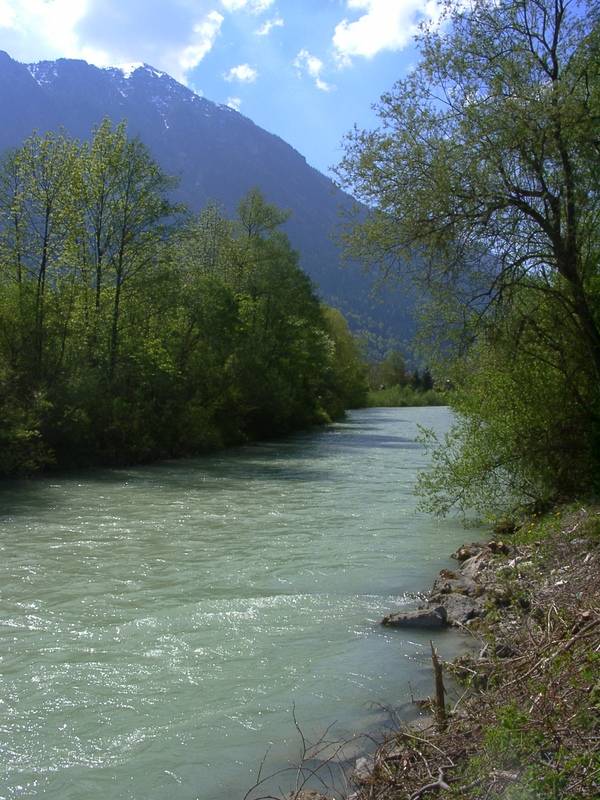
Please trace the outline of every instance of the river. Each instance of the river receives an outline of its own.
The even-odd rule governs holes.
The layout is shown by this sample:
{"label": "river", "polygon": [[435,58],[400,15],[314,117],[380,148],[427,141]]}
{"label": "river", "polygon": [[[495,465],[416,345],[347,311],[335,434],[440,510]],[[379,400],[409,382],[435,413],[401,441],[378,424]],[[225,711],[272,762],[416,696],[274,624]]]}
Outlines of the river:
{"label": "river", "polygon": [[[418,424],[444,431],[450,422],[445,408],[361,410],[325,429],[194,459],[126,469],[99,470],[4,484],[0,491],[0,797],[63,800],[237,800],[253,782],[258,765],[270,746],[267,771],[297,757],[300,742],[292,721],[292,704],[303,732],[314,738],[335,720],[334,735],[344,737],[381,723],[380,705],[399,707],[411,696],[429,694],[428,635],[386,630],[377,624],[383,614],[408,600],[406,594],[426,588],[466,533],[457,522],[438,521],[416,511],[412,489],[417,472],[428,460],[415,438]],[[444,657],[461,647],[457,634],[447,633],[437,639]]]}

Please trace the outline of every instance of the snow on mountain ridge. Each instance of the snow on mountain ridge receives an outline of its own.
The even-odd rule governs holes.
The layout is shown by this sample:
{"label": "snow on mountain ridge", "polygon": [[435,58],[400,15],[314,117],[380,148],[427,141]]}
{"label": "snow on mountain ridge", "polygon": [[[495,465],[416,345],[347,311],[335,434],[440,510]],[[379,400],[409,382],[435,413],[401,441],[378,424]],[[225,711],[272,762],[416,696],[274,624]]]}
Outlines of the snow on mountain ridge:
{"label": "snow on mountain ridge", "polygon": [[[57,77],[58,73],[54,62],[45,62],[44,61],[25,65],[27,69],[38,85],[43,86],[52,83],[52,79]],[[47,69],[45,71],[43,66],[51,66],[50,77]]]}
{"label": "snow on mountain ridge", "polygon": [[109,70],[118,69],[126,80],[130,78],[133,73],[139,69],[145,66],[142,62],[131,62],[133,63],[122,64],[115,67],[111,67],[105,68]]}

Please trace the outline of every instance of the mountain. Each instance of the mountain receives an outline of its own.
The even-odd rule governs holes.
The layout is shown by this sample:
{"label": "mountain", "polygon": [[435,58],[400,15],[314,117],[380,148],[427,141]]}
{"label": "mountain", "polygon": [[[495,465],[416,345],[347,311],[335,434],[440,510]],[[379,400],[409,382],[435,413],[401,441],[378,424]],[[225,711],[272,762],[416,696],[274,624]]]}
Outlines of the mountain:
{"label": "mountain", "polygon": [[373,278],[362,273],[357,264],[341,268],[340,249],[334,239],[340,223],[340,209],[348,209],[354,201],[334,186],[333,182],[308,164],[303,156],[280,138],[262,129],[237,111],[202,98],[166,74],[144,64],[128,70],[113,68],[101,69],[79,60],[62,59],[22,65],[0,50],[0,107],[4,121],[0,129],[0,151],[20,145],[30,133],[62,129],[75,138],[85,139],[106,116],[116,122],[127,120],[129,134],[139,136],[166,173],[177,176],[180,181],[175,197],[196,212],[210,200],[219,202],[230,215],[243,195],[257,185],[269,201],[293,212],[285,228],[295,249],[299,250],[302,267],[312,278],[325,301],[338,307],[347,315],[354,329],[365,329],[383,336],[386,341],[411,338],[412,324],[408,302],[396,289],[386,289],[385,298],[372,294]]}

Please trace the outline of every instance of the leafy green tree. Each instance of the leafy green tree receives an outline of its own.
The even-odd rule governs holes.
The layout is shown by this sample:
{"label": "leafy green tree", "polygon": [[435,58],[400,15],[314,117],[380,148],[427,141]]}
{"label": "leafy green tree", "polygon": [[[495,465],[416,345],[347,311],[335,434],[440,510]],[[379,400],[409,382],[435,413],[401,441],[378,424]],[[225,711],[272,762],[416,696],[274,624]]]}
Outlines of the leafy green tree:
{"label": "leafy green tree", "polygon": [[200,275],[214,277],[233,286],[236,281],[235,265],[239,259],[233,249],[233,223],[224,217],[223,211],[214,203],[208,203],[197,217],[188,220],[186,225],[174,233],[171,239],[176,248],[178,265],[186,271],[188,281],[192,281]]}
{"label": "leafy green tree", "polygon": [[434,382],[430,370],[426,367],[421,376],[421,387],[423,391],[429,391],[433,390],[434,386]]}
{"label": "leafy green tree", "polygon": [[344,409],[349,389],[340,378],[330,386],[329,374],[346,370],[343,342],[330,335],[311,282],[299,267],[298,257],[279,228],[288,215],[271,205],[255,190],[241,201],[237,220],[227,220],[214,204],[183,225],[165,194],[172,184],[137,140],[128,140],[125,127],[105,121],[83,145],[62,136],[32,137],[0,165],[0,476],[32,471],[54,462],[58,465],[132,462],[185,454],[261,436],[274,435],[325,420]]}
{"label": "leafy green tree", "polygon": [[[332,357],[332,345],[311,283],[299,268],[298,259],[287,239],[278,229],[288,216],[268,203],[256,189],[240,202],[236,221],[225,220],[217,208],[210,206],[176,235],[173,258],[186,291],[183,300],[186,336],[181,345],[181,354],[194,358],[188,343],[212,342],[199,367],[205,370],[210,363],[212,379],[195,382],[202,388],[204,407],[210,408],[214,424],[226,440],[276,434],[318,421],[331,410],[323,409],[322,382]],[[208,322],[209,307],[223,315],[212,314],[212,322]],[[206,296],[214,299],[207,304]]]}
{"label": "leafy green tree", "polygon": [[398,349],[389,352],[381,364],[380,371],[380,382],[386,386],[405,385],[408,381],[408,377],[404,358]]}
{"label": "leafy green tree", "polygon": [[28,474],[52,462],[52,454],[43,439],[40,429],[40,422],[43,415],[45,400],[40,393],[32,393],[24,398],[25,388],[19,385],[18,376],[7,368],[0,365],[0,477]]}
{"label": "leafy green tree", "polygon": [[164,225],[175,209],[166,199],[166,191],[173,186],[173,181],[162,172],[139,139],[128,140],[124,124],[112,130],[110,122],[105,121],[95,133],[90,148],[84,151],[84,208],[87,218],[86,232],[88,236],[95,277],[96,310],[99,310],[103,276],[110,281],[112,300],[111,320],[108,353],[108,376],[110,380],[114,378],[118,357],[123,294],[129,284],[137,280],[144,280],[145,274],[151,273],[157,262],[157,256],[166,233]]}
{"label": "leafy green tree", "polygon": [[267,203],[264,197],[258,188],[252,188],[240,202],[238,206],[238,218],[240,226],[249,239],[263,237],[275,231],[289,219],[290,212],[284,211],[271,204]]}
{"label": "leafy green tree", "polygon": [[364,224],[355,227],[350,244],[368,260],[395,261],[420,254],[419,268],[432,280],[472,271],[481,283],[486,277],[489,302],[503,302],[515,284],[528,284],[537,291],[557,295],[565,307],[565,318],[572,317],[594,369],[600,373],[600,334],[590,292],[598,264],[596,219],[600,203],[598,161],[597,115],[600,104],[600,33],[597,3],[577,3],[566,0],[478,0],[467,5],[450,1],[447,6],[447,25],[425,31],[420,38],[422,60],[408,78],[399,82],[377,105],[382,127],[375,131],[350,134],[339,173],[343,181],[374,209]]}
{"label": "leafy green tree", "polygon": [[351,333],[344,317],[340,311],[327,306],[322,306],[322,312],[326,325],[326,329],[333,345],[331,364],[327,377],[325,391],[328,398],[326,404],[328,411],[332,417],[340,416],[346,408],[360,408],[366,405],[368,388],[367,375],[367,368],[359,345]]}
{"label": "leafy green tree", "polygon": [[[564,370],[548,361],[548,348],[542,331],[549,329],[554,339],[557,321],[553,304],[547,301],[541,308],[530,294],[524,293],[516,299],[513,311],[481,333],[476,343],[462,359],[455,362],[451,374],[457,388],[450,395],[458,422],[441,443],[430,435],[429,440],[434,447],[433,468],[420,477],[419,490],[426,508],[444,514],[454,507],[466,513],[474,510],[483,514],[501,515],[522,504],[543,507],[558,499],[584,495],[592,490],[594,453],[599,441],[590,433],[589,418],[578,393],[588,394],[594,389],[580,383],[576,394]],[[571,352],[570,367],[578,373],[586,354],[580,350]],[[535,301],[535,325],[524,325],[526,308]]]}
{"label": "leafy green tree", "polygon": [[61,135],[47,134],[43,137],[35,135],[29,138],[20,149],[8,155],[3,164],[0,200],[0,213],[2,217],[2,259],[3,283],[17,284],[19,317],[16,328],[20,335],[20,358],[26,361],[31,375],[51,375],[57,367],[47,346],[48,333],[55,321],[48,306],[48,287],[69,278],[69,266],[66,256],[68,240],[72,233],[75,210],[71,179],[76,164],[76,144]]}
{"label": "leafy green tree", "polygon": [[[258,191],[254,190],[240,204],[238,211],[238,258],[242,266],[240,288],[240,316],[243,334],[238,360],[241,396],[248,409],[245,425],[255,435],[286,431],[315,421],[318,409],[317,389],[327,360],[327,343],[318,301],[310,280],[300,269],[297,254],[292,250],[287,237],[277,229],[289,216],[267,203]],[[248,226],[248,220],[254,220],[252,227]]]}
{"label": "leafy green tree", "polygon": [[[449,0],[442,24],[425,29],[418,38],[422,58],[413,73],[381,98],[378,108],[381,125],[377,131],[351,133],[339,171],[341,180],[372,208],[364,223],[355,225],[348,246],[367,260],[394,268],[408,263],[434,294],[453,298],[455,319],[466,325],[469,340],[491,352],[473,361],[474,379],[463,372],[461,379],[481,401],[478,385],[503,390],[508,383],[518,382],[521,392],[503,395],[506,414],[488,403],[485,415],[467,402],[456,401],[465,421],[452,450],[458,463],[475,465],[478,453],[488,452],[487,462],[506,472],[527,465],[529,487],[537,486],[541,496],[560,495],[559,472],[550,492],[542,450],[530,449],[528,459],[521,458],[525,440],[519,436],[489,436],[496,423],[513,421],[515,433],[526,416],[523,403],[529,374],[531,383],[530,404],[544,403],[543,385],[563,394],[551,406],[557,415],[552,426],[545,407],[539,414],[563,444],[576,475],[585,476],[594,469],[587,443],[595,438],[600,416],[600,307],[598,303],[600,185],[598,119],[600,104],[600,29],[598,4],[563,0],[480,0],[467,4]],[[572,436],[559,410],[576,405],[577,436]],[[506,324],[513,333],[509,336],[497,334]],[[480,460],[479,477],[489,473]],[[494,456],[488,446],[492,440],[497,447]]]}

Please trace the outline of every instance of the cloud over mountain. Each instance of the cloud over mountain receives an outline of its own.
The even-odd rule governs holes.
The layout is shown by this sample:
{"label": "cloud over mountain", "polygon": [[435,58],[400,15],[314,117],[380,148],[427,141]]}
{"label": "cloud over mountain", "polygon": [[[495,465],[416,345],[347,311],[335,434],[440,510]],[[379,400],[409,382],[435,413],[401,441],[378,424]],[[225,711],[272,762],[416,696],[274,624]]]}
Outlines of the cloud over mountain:
{"label": "cloud over mountain", "polygon": [[[173,75],[177,80],[187,83],[188,74],[197,67],[213,47],[221,31],[226,14],[241,12],[259,15],[271,8],[273,0],[202,0],[126,0],[0,0],[0,45],[19,59],[35,61],[60,57],[82,58],[101,67],[133,62],[151,63]],[[271,21],[271,26],[280,24],[276,19]]]}
{"label": "cloud over mountain", "polygon": [[355,20],[344,19],[336,26],[333,37],[335,55],[341,65],[350,65],[352,57],[359,56],[371,58],[383,50],[395,51],[402,49],[412,40],[418,29],[418,24],[427,19],[435,19],[439,14],[439,8],[436,0],[347,0],[348,11],[362,11],[363,13]]}

